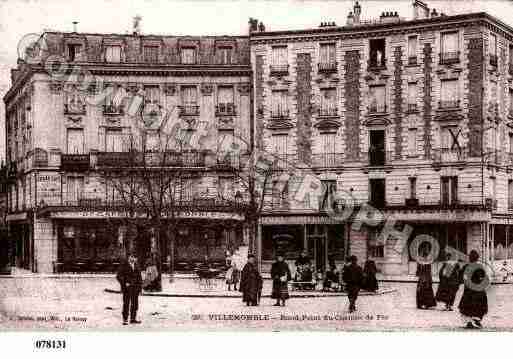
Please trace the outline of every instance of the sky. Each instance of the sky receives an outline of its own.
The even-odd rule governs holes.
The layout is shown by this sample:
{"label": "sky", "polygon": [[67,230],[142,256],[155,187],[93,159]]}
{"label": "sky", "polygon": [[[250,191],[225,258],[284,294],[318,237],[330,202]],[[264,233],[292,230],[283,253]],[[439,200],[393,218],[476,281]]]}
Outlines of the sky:
{"label": "sky", "polygon": [[[78,21],[78,32],[123,33],[131,30],[133,16],[142,16],[141,29],[144,34],[197,35],[246,35],[248,28],[247,24],[249,17],[257,18],[266,25],[266,30],[276,30],[310,28],[319,26],[321,21],[334,21],[339,25],[345,24],[347,15],[353,4],[353,0],[213,0],[207,1],[190,0],[0,0],[0,94],[2,98],[10,86],[10,69],[16,66],[18,41],[25,35],[32,33],[41,33],[45,30],[73,31],[72,21]],[[460,0],[444,1],[424,0],[429,6],[450,15],[468,12],[484,11],[513,26],[513,1],[503,0]],[[412,0],[396,1],[370,1],[360,0],[363,19],[378,18],[382,11],[397,11],[401,17],[412,18]],[[5,115],[3,100],[0,104],[0,159],[5,158]]]}

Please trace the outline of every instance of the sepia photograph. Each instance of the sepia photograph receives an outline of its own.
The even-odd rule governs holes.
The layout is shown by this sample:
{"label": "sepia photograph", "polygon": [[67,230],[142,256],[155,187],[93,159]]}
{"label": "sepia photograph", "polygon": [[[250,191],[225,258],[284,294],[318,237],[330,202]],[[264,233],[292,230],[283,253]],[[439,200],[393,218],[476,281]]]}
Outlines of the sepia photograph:
{"label": "sepia photograph", "polygon": [[[109,331],[115,333],[154,332],[454,332],[513,332],[513,1],[224,0],[220,1],[150,0],[0,0],[0,220],[0,337],[13,332],[61,333]],[[52,333],[28,344],[34,349],[63,350],[69,343]]]}

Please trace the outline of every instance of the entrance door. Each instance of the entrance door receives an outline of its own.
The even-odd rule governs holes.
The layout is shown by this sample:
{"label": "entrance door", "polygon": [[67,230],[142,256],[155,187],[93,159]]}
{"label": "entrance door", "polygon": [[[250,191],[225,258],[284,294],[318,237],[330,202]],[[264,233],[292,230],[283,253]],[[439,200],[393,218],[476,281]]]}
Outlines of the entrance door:
{"label": "entrance door", "polygon": [[323,274],[326,270],[327,264],[327,240],[326,236],[318,236],[320,237],[316,237],[315,256],[315,268],[317,272],[322,272]]}

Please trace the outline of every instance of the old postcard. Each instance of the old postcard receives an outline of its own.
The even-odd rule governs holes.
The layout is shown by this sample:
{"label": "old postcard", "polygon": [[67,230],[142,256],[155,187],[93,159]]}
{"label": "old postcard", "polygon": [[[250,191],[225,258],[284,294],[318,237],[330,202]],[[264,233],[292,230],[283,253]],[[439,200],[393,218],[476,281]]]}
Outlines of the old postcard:
{"label": "old postcard", "polygon": [[[11,1],[0,1],[0,159],[0,331],[296,331],[512,331],[513,325],[513,3],[502,1],[205,1]],[[67,344],[59,340],[39,340],[35,348],[59,349]]]}

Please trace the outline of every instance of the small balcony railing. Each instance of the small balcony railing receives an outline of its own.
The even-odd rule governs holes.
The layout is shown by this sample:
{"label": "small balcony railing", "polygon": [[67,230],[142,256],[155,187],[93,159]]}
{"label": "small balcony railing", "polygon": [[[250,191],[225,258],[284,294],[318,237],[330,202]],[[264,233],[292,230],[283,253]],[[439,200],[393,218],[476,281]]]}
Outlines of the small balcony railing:
{"label": "small balcony railing", "polygon": [[88,171],[90,168],[90,154],[61,154],[61,169],[64,171],[78,171],[76,172]]}
{"label": "small balcony railing", "polygon": [[84,115],[86,112],[86,106],[84,103],[74,104],[69,104],[65,103],[64,106],[64,114],[67,115]]}
{"label": "small balcony railing", "polygon": [[338,108],[335,106],[325,106],[327,107],[322,107],[318,109],[318,116],[321,117],[337,117],[338,115]]}
{"label": "small balcony railing", "polygon": [[271,110],[271,118],[276,119],[285,118],[289,118],[289,111],[287,108],[283,108],[279,107],[280,108],[275,108]]}
{"label": "small balcony railing", "polygon": [[460,106],[460,100],[442,100],[440,101],[439,102],[439,108],[442,109],[458,109]]}
{"label": "small balcony railing", "polygon": [[446,64],[444,65],[458,63],[460,60],[460,52],[458,51],[452,51],[450,52],[444,52],[440,53],[440,64]]}
{"label": "small balcony railing", "polygon": [[183,105],[179,106],[179,115],[182,116],[198,116],[200,112],[200,107],[197,105]]}
{"label": "small balcony railing", "polygon": [[386,113],[387,112],[387,108],[386,104],[382,103],[381,104],[377,103],[379,104],[371,104],[369,107],[369,113],[374,114]]}
{"label": "small balcony railing", "polygon": [[408,59],[408,65],[415,66],[413,65],[417,65],[417,56],[409,56]]}
{"label": "small balcony railing", "polygon": [[433,150],[433,161],[436,163],[444,163],[457,162],[466,161],[468,154],[467,148],[440,148]]}
{"label": "small balcony railing", "polygon": [[142,166],[143,162],[143,157],[142,153],[130,151],[131,152],[97,152],[97,167],[133,167]]}
{"label": "small balcony railing", "polygon": [[490,59],[489,62],[491,66],[497,67],[498,63],[498,59],[497,55],[490,55]]}
{"label": "small balcony railing", "polygon": [[337,71],[337,62],[333,61],[329,61],[331,62],[324,62],[318,63],[318,72],[321,73],[327,74],[332,73],[336,73]]}
{"label": "small balcony railing", "polygon": [[216,116],[231,116],[235,115],[236,112],[234,103],[217,103],[215,112]]}
{"label": "small balcony railing", "polygon": [[343,153],[322,153],[318,154],[312,154],[312,167],[325,168],[332,168],[339,167],[343,165]]}
{"label": "small balcony railing", "polygon": [[407,106],[407,112],[409,113],[413,113],[418,112],[418,107],[416,103],[408,103]]}
{"label": "small balcony railing", "polygon": [[123,107],[122,105],[108,104],[104,104],[103,107],[103,114],[106,115],[123,115],[124,111]]}
{"label": "small balcony railing", "polygon": [[270,72],[271,76],[283,76],[288,75],[289,71],[289,65],[287,64],[278,64],[276,65],[270,65]]}

